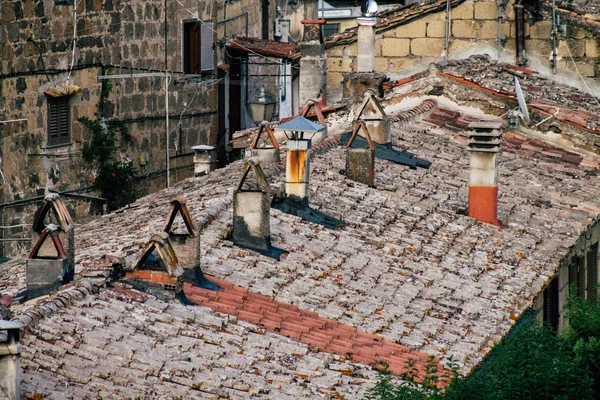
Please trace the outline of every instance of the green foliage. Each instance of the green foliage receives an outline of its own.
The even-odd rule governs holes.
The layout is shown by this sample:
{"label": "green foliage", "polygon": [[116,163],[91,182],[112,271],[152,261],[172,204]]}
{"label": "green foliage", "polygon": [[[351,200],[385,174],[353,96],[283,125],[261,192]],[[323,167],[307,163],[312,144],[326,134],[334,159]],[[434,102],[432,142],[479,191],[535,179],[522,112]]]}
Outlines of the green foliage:
{"label": "green foliage", "polygon": [[131,179],[138,173],[131,162],[116,161],[115,156],[118,148],[115,143],[119,137],[126,141],[133,139],[129,131],[122,121],[114,119],[108,120],[102,118],[105,102],[110,92],[109,82],[103,81],[101,93],[97,112],[94,119],[84,117],[77,119],[90,133],[90,140],[84,144],[82,154],[84,160],[96,167],[96,177],[91,180],[95,187],[108,202],[108,208],[111,210],[119,208],[125,205],[130,201],[129,196],[133,196],[131,189]]}
{"label": "green foliage", "polygon": [[566,305],[566,314],[570,326],[558,335],[548,327],[539,325],[532,314],[526,315],[503,342],[495,347],[483,364],[470,377],[463,377],[458,374],[456,365],[450,365],[448,376],[450,383],[444,390],[437,389],[434,369],[429,370],[422,384],[415,384],[416,375],[408,364],[408,372],[401,377],[405,382],[395,385],[389,371],[381,371],[377,384],[368,391],[365,399],[374,400],[457,400],[468,399],[472,400],[539,399],[573,399],[579,400],[600,398],[600,305],[590,305],[586,300],[571,296]]}

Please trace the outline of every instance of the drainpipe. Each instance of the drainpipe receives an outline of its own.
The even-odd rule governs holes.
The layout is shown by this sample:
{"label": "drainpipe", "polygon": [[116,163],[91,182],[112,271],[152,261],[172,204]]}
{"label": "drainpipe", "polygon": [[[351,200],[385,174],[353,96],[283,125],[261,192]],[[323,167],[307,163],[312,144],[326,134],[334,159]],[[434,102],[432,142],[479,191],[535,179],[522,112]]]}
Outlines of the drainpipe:
{"label": "drainpipe", "polygon": [[516,63],[519,65],[524,65],[525,63],[524,50],[525,52],[525,39],[524,12],[523,5],[520,3],[514,5],[515,10],[516,22],[516,50],[517,56]]}
{"label": "drainpipe", "polygon": [[449,54],[449,46],[450,26],[450,0],[446,0],[446,20],[445,41],[445,60],[448,61]]}
{"label": "drainpipe", "polygon": [[552,3],[552,32],[551,30],[552,40],[553,53],[552,70],[555,75],[557,68],[557,55],[558,39],[557,35],[556,16],[556,9],[555,0],[553,0]]}
{"label": "drainpipe", "polygon": [[497,45],[498,61],[500,61],[501,57],[501,36],[502,16],[502,0],[498,0],[498,4],[497,2],[498,8],[498,26],[497,41]]}

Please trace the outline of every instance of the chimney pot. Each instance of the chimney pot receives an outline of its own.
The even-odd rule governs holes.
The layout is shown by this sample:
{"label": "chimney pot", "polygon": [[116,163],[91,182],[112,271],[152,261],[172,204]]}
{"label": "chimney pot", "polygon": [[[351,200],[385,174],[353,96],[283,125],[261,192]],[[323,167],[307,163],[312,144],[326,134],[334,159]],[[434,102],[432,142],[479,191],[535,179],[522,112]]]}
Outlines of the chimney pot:
{"label": "chimney pot", "polygon": [[469,216],[470,216],[482,222],[500,226],[500,223],[497,218],[498,198],[497,175],[498,154],[500,150],[502,131],[502,124],[499,122],[488,122],[482,121],[469,124],[469,137],[468,148],[471,153],[469,191]]}

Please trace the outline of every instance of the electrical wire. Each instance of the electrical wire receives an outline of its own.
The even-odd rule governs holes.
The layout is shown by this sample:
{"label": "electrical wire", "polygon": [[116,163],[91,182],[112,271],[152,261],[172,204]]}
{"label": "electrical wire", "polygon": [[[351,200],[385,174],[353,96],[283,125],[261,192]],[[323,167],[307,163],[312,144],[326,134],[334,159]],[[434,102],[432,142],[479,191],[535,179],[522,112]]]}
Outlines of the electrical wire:
{"label": "electrical wire", "polygon": [[577,74],[578,74],[586,88],[587,88],[589,94],[594,100],[599,107],[600,107],[600,103],[597,98],[593,94],[591,89],[588,85],[584,78],[579,71],[571,53],[568,43],[565,40],[565,45],[567,49],[569,56]]}

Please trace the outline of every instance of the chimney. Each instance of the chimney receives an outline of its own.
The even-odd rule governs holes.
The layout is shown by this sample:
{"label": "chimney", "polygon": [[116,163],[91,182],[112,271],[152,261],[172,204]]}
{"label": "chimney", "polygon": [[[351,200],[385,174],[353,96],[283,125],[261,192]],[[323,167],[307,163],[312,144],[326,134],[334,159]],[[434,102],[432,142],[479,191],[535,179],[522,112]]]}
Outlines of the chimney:
{"label": "chimney", "polygon": [[[260,165],[261,161],[257,158],[253,157],[246,160],[243,172],[233,196],[233,241],[236,245],[263,252],[267,252],[271,250],[270,234],[270,210],[269,187],[266,177]],[[256,184],[248,188],[244,188],[244,184],[251,170],[255,173]]]}
{"label": "chimney", "polygon": [[[161,232],[169,234],[169,240],[174,251],[177,256],[178,265],[185,269],[188,268],[194,268],[197,264],[199,257],[199,250],[196,239],[198,232],[197,226],[188,209],[186,199],[182,197],[177,197],[170,202],[171,206]],[[180,217],[178,223],[175,222],[178,216]]]}
{"label": "chimney", "polygon": [[[42,233],[46,227],[47,222],[55,225],[59,228],[55,231],[64,247],[68,260],[70,277],[67,277],[67,281],[72,280],[74,275],[75,255],[75,229],[71,215],[62,199],[58,193],[50,193],[45,196],[44,200],[35,213],[32,228],[32,248],[38,242]],[[48,256],[53,257],[56,253],[55,249],[51,242],[46,241],[38,251],[38,256],[43,257]]]}
{"label": "chimney", "polygon": [[470,170],[468,215],[482,222],[500,226],[497,216],[498,193],[497,180],[497,165],[502,133],[502,124],[498,122],[485,122],[473,122],[469,124],[469,137],[468,148],[471,153]]}
{"label": "chimney", "polygon": [[373,142],[390,147],[392,142],[391,135],[390,122],[383,107],[375,95],[371,90],[367,90],[364,95],[364,99],[358,111],[355,121],[363,120],[370,135]]}
{"label": "chimney", "polygon": [[183,284],[184,272],[178,263],[178,259],[171,244],[169,234],[164,232],[160,232],[152,235],[132,271],[127,271],[124,278],[136,288],[163,299],[170,299],[175,297],[183,292]]}
{"label": "chimney", "polygon": [[217,151],[214,146],[204,145],[197,145],[192,147],[192,150],[194,150],[194,172],[196,177],[209,174],[212,170],[216,169],[217,163]]}
{"label": "chimney", "polygon": [[[49,294],[57,289],[64,284],[72,281],[74,274],[74,270],[70,267],[68,258],[59,236],[59,227],[50,223],[43,231],[28,257],[26,261],[26,270],[27,298],[30,299]],[[53,245],[53,252],[49,251],[45,243],[49,237]],[[40,255],[41,249],[44,249],[44,253]]]}
{"label": "chimney", "polygon": [[310,19],[300,21],[304,26],[304,30],[303,41],[301,45],[300,76],[299,105],[306,105],[308,101],[318,99],[324,100],[325,93],[326,71],[326,61],[324,55],[324,45],[321,27],[325,22],[325,20],[314,20]]}
{"label": "chimney", "polygon": [[20,342],[21,338],[22,325],[17,322],[0,320],[0,391],[4,395],[1,397],[11,400],[17,400],[21,399],[21,378],[20,357],[22,346]]}
{"label": "chimney", "polygon": [[[246,149],[246,158],[256,158],[266,165],[280,162],[280,153],[279,144],[275,136],[272,128],[266,123],[262,123],[253,141],[248,149]],[[258,147],[259,140],[263,132],[266,133],[270,142],[270,146],[262,147]]]}
{"label": "chimney", "polygon": [[[356,123],[346,149],[346,176],[350,179],[370,186],[374,186],[374,172],[375,146],[371,139],[370,135],[365,123],[361,120]],[[360,140],[355,140],[360,130],[362,131],[367,143],[357,143]],[[355,143],[355,147],[351,148],[353,143]]]}
{"label": "chimney", "polygon": [[308,188],[310,167],[309,162],[310,157],[311,139],[326,128],[301,116],[297,117],[278,126],[275,130],[283,132],[287,138],[286,177],[286,193],[288,197],[294,197],[306,203],[308,202]]}
{"label": "chimney", "polygon": [[357,19],[358,26],[357,43],[357,72],[374,72],[375,68],[375,27],[377,22],[377,18],[373,16],[364,16]]}
{"label": "chimney", "polygon": [[328,137],[327,130],[327,126],[319,104],[311,100],[310,99],[301,111],[300,110],[300,115],[305,118],[308,119],[313,116],[317,118],[317,122],[325,128],[318,132],[311,139],[313,143],[320,142]]}

